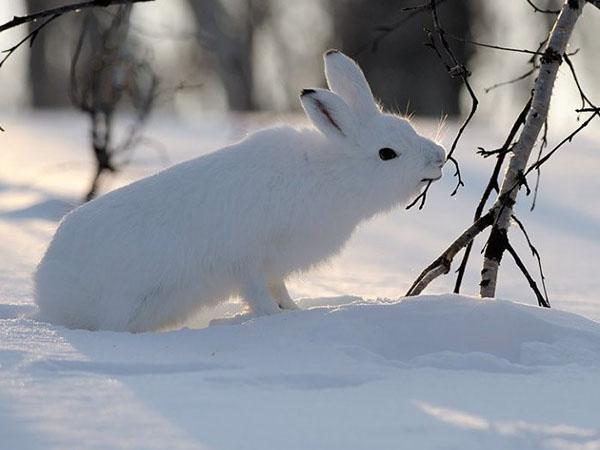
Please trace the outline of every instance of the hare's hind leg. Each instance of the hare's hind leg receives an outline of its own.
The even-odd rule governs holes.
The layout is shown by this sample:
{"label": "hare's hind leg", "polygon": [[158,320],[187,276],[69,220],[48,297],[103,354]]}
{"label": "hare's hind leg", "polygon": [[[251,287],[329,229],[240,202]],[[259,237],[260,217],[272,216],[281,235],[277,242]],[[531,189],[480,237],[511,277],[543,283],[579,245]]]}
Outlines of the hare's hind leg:
{"label": "hare's hind leg", "polygon": [[298,305],[294,301],[290,296],[283,280],[277,280],[277,281],[269,283],[269,288],[272,295],[277,303],[281,309],[290,310],[299,309]]}
{"label": "hare's hind leg", "polygon": [[277,313],[281,311],[280,307],[272,295],[263,277],[255,277],[257,278],[252,278],[245,282],[241,290],[241,294],[253,313],[257,315],[269,315]]}

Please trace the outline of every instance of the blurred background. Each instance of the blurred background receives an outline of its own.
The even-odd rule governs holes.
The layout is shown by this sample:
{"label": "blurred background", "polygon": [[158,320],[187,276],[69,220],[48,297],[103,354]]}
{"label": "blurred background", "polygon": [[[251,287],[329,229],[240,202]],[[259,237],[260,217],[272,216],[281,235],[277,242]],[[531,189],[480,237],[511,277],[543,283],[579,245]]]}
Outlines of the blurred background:
{"label": "blurred background", "polygon": [[[458,80],[451,79],[433,51],[425,47],[424,27],[431,27],[430,12],[415,13],[401,9],[421,3],[415,0],[306,0],[299,2],[280,0],[158,0],[135,5],[120,25],[119,52],[151,66],[166,95],[156,107],[180,116],[193,114],[256,111],[281,112],[299,110],[298,93],[303,87],[323,85],[321,53],[334,46],[355,57],[365,71],[375,94],[386,107],[400,112],[434,117],[455,116],[468,111],[469,103]],[[74,107],[70,92],[71,64],[83,27],[87,29],[90,41],[99,41],[102,28],[108,27],[118,12],[117,7],[63,16],[43,30],[31,48],[22,46],[0,70],[0,114],[31,109],[62,109]],[[448,0],[439,5],[441,23],[449,33],[483,42],[535,50],[546,34],[555,16],[535,12],[525,0],[494,2],[482,0]],[[481,114],[502,122],[518,110],[531,87],[532,77],[486,94],[484,88],[527,72],[528,55],[502,52],[451,40],[453,50],[473,73],[472,83],[482,101]],[[600,47],[594,24],[599,12],[588,8],[571,46],[583,49],[575,60],[583,83],[593,96],[599,89],[594,81],[599,74],[596,62]],[[0,3],[0,20],[5,21],[13,16],[37,11],[70,2],[63,0],[6,0]],[[1,33],[0,44],[3,49],[11,47],[38,23]],[[577,93],[572,85],[559,90],[558,105],[577,104]],[[554,9],[560,6],[560,0],[536,0],[540,7]],[[397,26],[378,42],[377,49],[373,51],[374,41],[383,34],[380,28]],[[572,107],[565,116],[572,117]]]}

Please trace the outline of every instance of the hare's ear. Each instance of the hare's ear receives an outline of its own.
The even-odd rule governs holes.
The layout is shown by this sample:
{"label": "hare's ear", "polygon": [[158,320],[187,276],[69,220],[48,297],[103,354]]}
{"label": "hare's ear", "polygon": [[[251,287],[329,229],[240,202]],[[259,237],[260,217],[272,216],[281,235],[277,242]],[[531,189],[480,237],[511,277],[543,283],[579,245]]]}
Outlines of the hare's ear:
{"label": "hare's ear", "polygon": [[350,109],[341,97],[329,91],[322,89],[304,89],[299,97],[306,114],[313,124],[318,129],[324,134],[328,136],[347,137],[353,134],[357,125],[356,120]]}
{"label": "hare's ear", "polygon": [[328,85],[332,91],[342,97],[361,120],[366,120],[380,112],[367,81],[361,69],[353,60],[337,50],[329,50],[324,55],[325,69],[325,73]]}

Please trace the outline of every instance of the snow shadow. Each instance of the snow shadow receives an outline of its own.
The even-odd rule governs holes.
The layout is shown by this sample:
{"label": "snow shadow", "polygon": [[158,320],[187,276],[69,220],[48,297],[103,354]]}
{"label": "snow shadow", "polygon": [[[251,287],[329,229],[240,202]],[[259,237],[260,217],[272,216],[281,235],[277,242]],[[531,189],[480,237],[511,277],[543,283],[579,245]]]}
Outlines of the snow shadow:
{"label": "snow shadow", "polygon": [[530,448],[584,450],[600,448],[600,428],[584,428],[561,423],[555,424],[535,423],[522,420],[493,420],[473,413],[458,409],[439,406],[426,402],[417,401],[412,402],[419,411],[453,428],[477,433],[482,443],[489,439],[496,444],[500,443],[506,448]]}
{"label": "snow shadow", "polygon": [[67,374],[73,372],[81,372],[95,374],[115,376],[156,375],[165,375],[187,373],[195,373],[218,370],[234,370],[239,368],[239,366],[201,362],[177,363],[168,364],[162,363],[132,362],[91,361],[69,360],[51,360],[38,361],[31,363],[30,366],[34,371],[43,371]]}
{"label": "snow shadow", "polygon": [[15,319],[30,316],[37,310],[36,306],[32,304],[0,304],[0,320],[5,319]]}
{"label": "snow shadow", "polygon": [[73,199],[57,198],[50,198],[34,203],[28,206],[6,211],[0,211],[0,219],[22,221],[33,219],[40,219],[55,222],[60,221],[64,215],[77,206],[77,202]]}

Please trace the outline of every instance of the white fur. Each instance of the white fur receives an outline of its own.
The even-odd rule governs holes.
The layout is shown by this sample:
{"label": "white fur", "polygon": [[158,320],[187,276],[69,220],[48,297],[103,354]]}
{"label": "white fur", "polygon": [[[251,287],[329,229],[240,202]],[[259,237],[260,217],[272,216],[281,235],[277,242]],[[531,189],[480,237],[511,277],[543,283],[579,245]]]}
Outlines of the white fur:
{"label": "white fur", "polygon": [[[423,179],[441,177],[444,149],[417,134],[405,119],[380,112],[357,64],[339,52],[328,52],[325,57],[328,83],[339,95],[323,90],[305,91],[300,99],[315,128],[299,129],[285,125],[257,132],[239,143],[176,166],[105,195],[74,210],[64,218],[35,274],[35,298],[42,319],[74,328],[144,331],[176,326],[201,307],[216,304],[240,294],[255,314],[269,314],[296,307],[283,283],[290,274],[304,272],[337,254],[360,222],[397,205],[404,204],[424,187]],[[401,156],[383,162],[377,152],[384,147],[394,148]]]}

